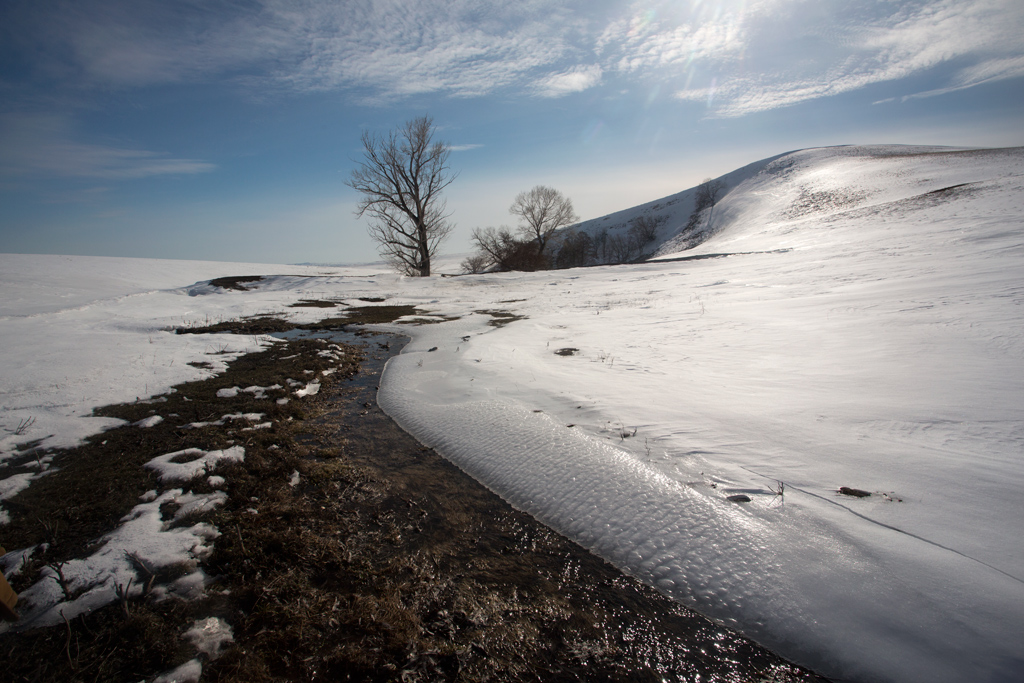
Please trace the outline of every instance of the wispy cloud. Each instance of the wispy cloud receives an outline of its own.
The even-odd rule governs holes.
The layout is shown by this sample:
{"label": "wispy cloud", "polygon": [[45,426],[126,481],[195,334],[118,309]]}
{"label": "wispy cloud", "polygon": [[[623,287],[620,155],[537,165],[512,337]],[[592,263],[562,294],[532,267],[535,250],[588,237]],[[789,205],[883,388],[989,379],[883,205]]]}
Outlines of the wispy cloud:
{"label": "wispy cloud", "polygon": [[746,47],[750,10],[745,3],[725,3],[692,3],[681,3],[688,11],[667,3],[635,3],[626,15],[610,22],[597,38],[595,46],[610,68],[627,73],[660,71],[667,75],[677,75],[679,67],[686,67],[697,61],[710,61],[721,63],[736,59]]}
{"label": "wispy cloud", "polygon": [[547,0],[508,3],[495,0],[422,0],[411,4],[394,0],[357,0],[343,3],[324,0],[260,0],[245,4],[222,0],[199,3],[169,3],[152,0],[83,0],[67,6],[60,20],[37,27],[44,48],[36,53],[52,60],[64,60],[63,71],[94,85],[123,87],[228,77],[259,88],[283,88],[299,92],[345,89],[358,91],[367,98],[385,99],[427,93],[461,97],[481,96],[502,88],[532,84],[540,73],[561,70],[579,54],[580,24],[569,7]]}
{"label": "wispy cloud", "polygon": [[924,98],[937,96],[992,82],[1014,78],[1024,77],[1024,56],[1001,59],[993,59],[978,65],[960,70],[952,80],[951,84],[945,87],[906,95],[899,99],[906,100]]}
{"label": "wispy cloud", "polygon": [[200,80],[243,70],[275,58],[290,48],[292,40],[283,33],[287,27],[273,21],[273,16],[254,6],[239,12],[240,4],[229,0],[166,2],[159,0],[57,0],[43,4],[27,0],[11,0],[10,11],[18,21],[8,21],[8,41],[31,54],[34,67],[44,76],[61,78],[83,87],[128,87]]}
{"label": "wispy cloud", "polygon": [[[712,115],[740,116],[928,73],[937,86],[917,95],[928,96],[1024,75],[1024,5],[1018,0],[919,0],[822,3],[817,0],[645,0],[626,3],[621,0],[422,0],[412,3],[395,0],[205,0],[79,0],[63,4],[60,12],[38,13],[31,40],[9,35],[40,61],[50,60],[49,73],[64,73],[67,82],[96,87],[131,87],[173,82],[228,79],[257,93],[344,90],[365,101],[387,102],[410,96],[480,97],[500,91],[556,97],[625,81],[652,80],[683,100],[707,102]],[[10,0],[25,8],[29,0]]]}
{"label": "wispy cloud", "polygon": [[464,144],[460,145],[449,145],[448,150],[455,152],[462,152],[480,148],[484,145],[478,144]]}
{"label": "wispy cloud", "polygon": [[494,0],[424,0],[414,3],[388,1],[319,5],[316,12],[293,12],[292,5],[275,3],[267,5],[282,22],[290,25],[289,34],[306,36],[298,60],[283,60],[271,74],[277,82],[298,90],[356,89],[380,100],[432,92],[453,97],[475,97],[506,89],[530,89],[533,83],[573,67],[574,62],[587,56],[589,48],[581,21],[575,18],[573,4],[539,0],[511,3]]}
{"label": "wispy cloud", "polygon": [[57,117],[38,117],[8,116],[0,120],[0,174],[17,177],[37,175],[113,180],[135,179],[155,176],[203,173],[215,170],[215,165],[200,160],[176,158],[153,151],[83,143],[70,139],[65,121]]}
{"label": "wispy cloud", "polygon": [[[706,83],[679,89],[678,99],[710,102],[710,110],[719,116],[734,117],[857,90],[876,83],[891,82],[926,73],[946,81],[947,85],[918,95],[937,95],[993,81],[1024,76],[1024,45],[1019,41],[1024,29],[1024,5],[1010,0],[978,0],[968,3],[949,0],[934,2],[909,2],[891,6],[877,4],[872,9],[895,7],[894,13],[865,16],[869,6],[848,5],[847,14],[819,16],[815,22],[789,22],[783,32],[771,21],[752,22],[746,33],[742,64],[732,65],[710,58],[699,64],[717,79],[714,87]],[[807,46],[803,52],[795,55],[778,47],[779,38]],[[760,63],[761,69],[749,68]]]}

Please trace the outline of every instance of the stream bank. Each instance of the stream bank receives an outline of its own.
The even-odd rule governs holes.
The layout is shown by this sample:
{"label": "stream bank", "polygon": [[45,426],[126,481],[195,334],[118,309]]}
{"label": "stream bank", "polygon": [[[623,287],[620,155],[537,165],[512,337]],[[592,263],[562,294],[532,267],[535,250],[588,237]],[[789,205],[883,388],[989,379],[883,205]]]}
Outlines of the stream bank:
{"label": "stream bank", "polygon": [[[350,680],[355,681],[787,681],[820,679],[649,589],[520,512],[406,434],[376,406],[375,391],[383,365],[404,343],[398,338],[374,334],[310,330],[288,335],[269,349],[235,358],[224,373],[183,385],[164,397],[95,411],[127,421],[67,453],[26,453],[12,465],[27,467],[41,455],[52,459],[54,471],[11,500],[12,525],[3,531],[18,549],[45,540],[50,544],[30,557],[13,581],[21,591],[46,577],[45,570],[94,551],[147,491],[165,488],[144,465],[158,455],[186,448],[210,450],[244,446],[245,460],[216,466],[226,497],[217,509],[181,518],[173,505],[161,509],[168,530],[209,523],[220,532],[208,554],[180,566],[140,566],[132,596],[53,626],[3,634],[0,644],[12,681],[149,680],[179,665],[197,662],[204,681]],[[198,654],[181,635],[212,618],[229,626],[233,641]],[[205,577],[200,595],[184,598],[165,588],[200,569]],[[181,485],[189,495],[216,495],[206,471]],[[224,419],[229,415],[260,415],[261,429]],[[148,428],[136,426],[156,415],[164,419]],[[238,387],[264,387],[265,396]],[[70,598],[90,588],[71,586]]]}

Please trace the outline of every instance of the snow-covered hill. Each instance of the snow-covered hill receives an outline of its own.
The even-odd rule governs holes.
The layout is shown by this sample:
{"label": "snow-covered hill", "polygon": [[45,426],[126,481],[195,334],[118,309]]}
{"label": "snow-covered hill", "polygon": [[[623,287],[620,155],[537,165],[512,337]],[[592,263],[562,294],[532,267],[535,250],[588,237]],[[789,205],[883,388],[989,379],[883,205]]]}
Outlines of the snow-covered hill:
{"label": "snow-covered hill", "polygon": [[[1024,519],[1024,169],[1024,150],[969,151],[896,147],[847,148],[799,151],[743,169],[715,210],[713,236],[696,248],[644,265],[462,278],[429,288],[447,314],[465,311],[466,303],[508,310],[527,319],[480,334],[471,321],[418,331],[409,353],[391,366],[381,401],[403,424],[509,499],[664,591],[841,680],[1019,680],[1024,674],[1024,546],[1015,542]],[[873,495],[861,499],[836,492],[841,486],[866,490]],[[728,502],[737,493],[751,497],[751,503]],[[616,214],[626,220],[645,207]]]}
{"label": "snow-covered hill", "polygon": [[[650,242],[637,246],[637,250],[624,260],[632,261],[639,258],[672,253],[692,247],[706,240],[722,223],[716,219],[717,207],[704,211],[697,225],[688,229],[688,224],[695,209],[698,188],[694,187],[672,195],[627,209],[576,224],[562,234],[573,231],[585,233],[590,236],[594,259],[600,263],[620,261],[597,246],[615,238],[627,243],[630,237],[630,229],[638,218],[650,219],[657,227],[655,236]],[[748,165],[713,180],[719,187],[719,200],[744,182],[760,173],[783,155],[777,155]]]}
{"label": "snow-covered hill", "polygon": [[[204,372],[186,364],[209,350],[254,347],[260,340],[176,336],[160,330],[182,322],[285,310],[294,317],[324,316],[322,309],[285,309],[299,298],[385,298],[459,319],[429,325],[396,327],[414,341],[387,366],[378,400],[406,428],[510,501],[662,591],[841,681],[1018,681],[1024,679],[1024,544],[1024,307],[1024,150],[963,150],[897,147],[842,147],[794,152],[754,164],[722,178],[727,191],[707,219],[708,239],[684,252],[678,230],[692,211],[692,190],[588,223],[621,231],[643,212],[663,211],[658,261],[624,266],[422,279],[322,268],[267,268],[269,278],[249,291],[187,296],[199,270],[224,276],[223,265],[184,264],[178,287],[166,272],[148,289],[143,260],[127,288],[145,295],[113,298],[106,282],[93,302],[64,309],[45,296],[32,314],[30,281],[49,282],[58,270],[72,288],[76,277],[66,263],[35,261],[19,280],[18,308],[0,320],[6,362],[0,370],[0,418],[9,430],[31,415],[40,419],[19,438],[63,443],[106,422],[81,416],[98,403],[144,396]],[[840,494],[839,486],[871,492],[863,498]],[[8,451],[17,439],[8,433],[0,446]],[[28,257],[3,256],[4,267]]]}

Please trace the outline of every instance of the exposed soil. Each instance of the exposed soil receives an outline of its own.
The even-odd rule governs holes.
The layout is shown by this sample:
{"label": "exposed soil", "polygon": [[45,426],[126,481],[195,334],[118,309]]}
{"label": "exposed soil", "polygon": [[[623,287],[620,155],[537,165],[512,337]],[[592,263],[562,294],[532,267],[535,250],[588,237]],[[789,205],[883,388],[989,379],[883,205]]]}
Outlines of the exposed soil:
{"label": "exposed soil", "polygon": [[310,331],[342,331],[353,325],[389,323],[401,317],[419,314],[417,309],[410,305],[400,305],[388,306],[370,305],[346,309],[344,316],[325,318],[312,323],[298,324],[273,316],[265,315],[248,317],[211,324],[177,327],[175,333],[183,334],[233,333],[237,334],[258,335],[280,333],[295,329]]}
{"label": "exposed soil", "polygon": [[[54,456],[55,471],[5,503],[13,520],[1,530],[8,549],[50,542],[12,581],[17,591],[32,584],[45,564],[95,552],[94,542],[136,504],[141,493],[160,486],[142,464],[157,455],[188,447],[212,449],[244,444],[246,460],[216,469],[226,480],[227,503],[206,518],[222,532],[204,569],[215,581],[200,600],[140,598],[112,605],[58,627],[0,635],[6,681],[147,681],[196,655],[180,636],[198,617],[219,616],[232,626],[236,644],[217,660],[204,662],[203,681],[353,680],[358,681],[788,681],[821,679],[671,601],[516,510],[398,428],[376,405],[375,388],[385,360],[402,342],[389,336],[338,336],[314,329],[233,361],[223,375],[181,385],[163,401],[106,407],[96,413],[137,421],[157,413],[165,420],[152,428],[122,426],[89,439],[87,445]],[[282,385],[313,377],[322,382],[320,393],[279,405],[271,391],[263,400],[250,393],[218,398],[219,388]],[[245,412],[262,412],[272,428],[243,432],[231,423],[184,430],[186,424]],[[5,465],[2,477],[27,469],[40,453],[27,448],[22,457]],[[199,476],[184,488],[209,492],[208,479]],[[173,568],[153,580],[164,583],[176,577]],[[339,360],[323,353],[333,348],[345,351]]]}
{"label": "exposed soil", "polygon": [[295,308],[330,308],[337,307],[341,302],[325,300],[316,300],[300,299],[299,301],[289,306]]}
{"label": "exposed soil", "polygon": [[263,276],[229,276],[227,277],[217,278],[210,281],[210,285],[224,289],[240,291],[249,291],[243,284],[259,282],[263,280]]}

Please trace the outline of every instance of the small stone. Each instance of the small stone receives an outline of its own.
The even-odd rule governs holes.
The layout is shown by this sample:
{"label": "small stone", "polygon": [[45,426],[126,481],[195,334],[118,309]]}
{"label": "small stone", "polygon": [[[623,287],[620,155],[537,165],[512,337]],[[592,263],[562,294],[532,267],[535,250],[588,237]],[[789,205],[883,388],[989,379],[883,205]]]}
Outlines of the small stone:
{"label": "small stone", "polygon": [[727,501],[728,500],[735,503],[744,503],[751,502],[750,497],[744,494],[736,494],[727,497]]}

